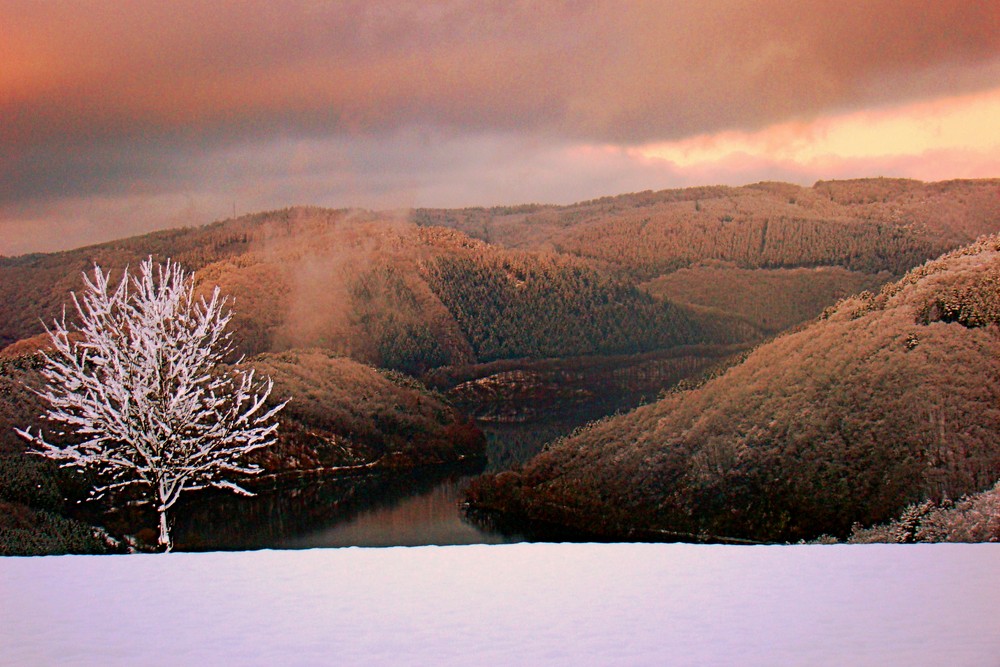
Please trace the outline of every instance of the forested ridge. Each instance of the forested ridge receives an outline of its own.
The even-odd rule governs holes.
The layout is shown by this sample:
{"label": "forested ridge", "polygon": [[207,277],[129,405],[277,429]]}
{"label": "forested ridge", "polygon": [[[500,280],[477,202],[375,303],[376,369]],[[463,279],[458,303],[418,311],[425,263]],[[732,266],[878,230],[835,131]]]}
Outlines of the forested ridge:
{"label": "forested ridge", "polygon": [[[1000,214],[1000,180],[927,183],[897,179],[820,182],[810,188],[767,182],[739,188],[717,186],[620,195],[561,207],[538,205],[447,210],[417,209],[408,215],[300,207],[245,216],[197,228],[170,230],[61,253],[0,259],[0,349],[43,332],[41,322],[57,315],[92,263],[117,271],[146,257],[171,258],[194,271],[202,285],[217,284],[236,301],[234,327],[241,351],[248,354],[318,346],[369,364],[420,374],[435,367],[517,357],[559,357],[647,350],[684,343],[750,341],[813,317],[825,305],[860,288],[873,288],[929,258],[994,230]],[[807,277],[780,272],[833,266],[839,270]],[[707,282],[733,287],[713,293]],[[39,338],[12,352],[35,349]]]}
{"label": "forested ridge", "polygon": [[411,215],[418,224],[450,226],[483,240],[511,247],[534,249],[544,248],[601,261],[646,280],[706,260],[728,261],[742,268],[810,267],[835,265],[869,273],[887,271],[899,275],[917,264],[992,231],[1000,214],[1000,180],[956,181],[937,183],[881,178],[849,181],[821,181],[809,188],[782,183],[763,183],[742,187],[703,187],[606,197],[569,206],[504,207],[454,210],[419,209]]}
{"label": "forested ridge", "polygon": [[909,504],[949,499],[990,488],[1000,477],[1000,450],[996,443],[1000,417],[1000,243],[995,235],[926,264],[876,292],[849,297],[826,311],[820,321],[761,346],[739,364],[701,386],[671,394],[656,403],[597,423],[556,443],[520,470],[486,478],[470,494],[474,505],[524,519],[572,525],[611,535],[681,535],[780,541],[815,538],[823,533],[845,537],[855,524],[868,525],[893,519]]}
{"label": "forested ridge", "polygon": [[[558,522],[599,516],[598,527],[631,530],[636,527],[788,540],[825,531],[843,537],[853,521],[870,524],[891,519],[902,505],[983,488],[997,477],[980,435],[994,429],[992,339],[997,323],[996,268],[952,271],[963,260],[979,266],[990,253],[978,246],[898,276],[929,258],[1000,227],[1000,180],[928,183],[895,179],[820,182],[811,188],[777,183],[636,193],[560,207],[542,205],[385,213],[300,207],[249,215],[200,227],[165,231],[65,252],[0,259],[0,469],[0,500],[21,544],[43,525],[33,552],[104,549],[84,525],[67,518],[65,500],[82,492],[44,460],[27,457],[10,428],[30,424],[42,407],[20,381],[37,381],[38,349],[46,345],[43,322],[58,317],[95,263],[117,274],[147,258],[173,259],[192,271],[202,294],[218,286],[234,311],[231,327],[238,353],[275,378],[277,390],[295,398],[285,411],[282,441],[263,461],[274,474],[329,467],[437,463],[477,450],[483,438],[444,397],[468,414],[500,425],[539,419],[539,433],[559,434],[544,415],[584,419],[666,396],[632,414],[596,425],[566,442],[582,444],[568,459],[564,441],[522,472],[481,486],[480,502]],[[859,292],[825,313],[823,322],[763,346],[742,363],[701,384],[684,380],[819,315],[840,298]],[[897,431],[902,434],[892,453],[878,444]],[[844,455],[830,459],[818,442],[825,442]],[[848,358],[851,350],[866,358],[860,366]],[[666,391],[677,381],[693,391]]]}
{"label": "forested ridge", "polygon": [[440,366],[506,359],[635,353],[693,343],[729,343],[757,339],[758,329],[724,313],[697,313],[639,289],[635,284],[581,259],[546,251],[517,251],[494,247],[449,229],[420,227],[376,214],[315,209],[293,209],[170,234],[158,234],[66,253],[19,258],[1,263],[4,320],[0,318],[0,343],[11,345],[8,355],[30,352],[44,342],[41,320],[55,317],[80,283],[80,273],[94,261],[117,272],[151,253],[154,259],[169,256],[195,269],[197,282],[206,290],[215,285],[234,303],[233,332],[240,351],[248,355],[316,346],[366,363],[417,375]]}
{"label": "forested ridge", "polygon": [[[430,267],[431,283],[439,297],[454,316],[473,348],[479,361],[524,357],[535,358],[642,352],[705,341],[707,336],[694,317],[669,302],[657,299],[631,285],[603,274],[578,261],[556,255],[536,255],[520,252],[512,252],[483,258],[441,257]],[[751,338],[753,331],[746,331],[739,332]]]}

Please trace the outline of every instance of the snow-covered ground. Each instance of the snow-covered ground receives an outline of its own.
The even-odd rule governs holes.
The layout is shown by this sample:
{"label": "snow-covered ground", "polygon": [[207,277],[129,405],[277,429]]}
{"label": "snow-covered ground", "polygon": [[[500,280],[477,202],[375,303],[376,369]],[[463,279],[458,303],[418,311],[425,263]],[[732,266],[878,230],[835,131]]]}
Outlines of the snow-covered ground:
{"label": "snow-covered ground", "polygon": [[1000,665],[1000,545],[828,546],[757,547],[621,544],[518,544],[512,545],[151,555],[0,559],[0,662],[6,665],[304,665],[358,664],[503,665],[513,664],[800,665]]}

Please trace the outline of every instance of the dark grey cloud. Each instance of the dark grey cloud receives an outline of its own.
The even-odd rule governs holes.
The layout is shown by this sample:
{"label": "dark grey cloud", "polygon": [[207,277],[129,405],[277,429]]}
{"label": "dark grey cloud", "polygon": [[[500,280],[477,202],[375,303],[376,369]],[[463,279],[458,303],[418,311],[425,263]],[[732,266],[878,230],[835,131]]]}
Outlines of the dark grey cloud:
{"label": "dark grey cloud", "polygon": [[0,5],[0,222],[0,252],[11,252],[14,225],[38,224],[76,205],[94,233],[120,229],[98,219],[103,209],[119,220],[140,203],[168,208],[136,216],[153,225],[190,213],[195,218],[220,215],[237,199],[249,207],[309,203],[378,206],[383,203],[443,205],[536,200],[553,201],[690,182],[689,174],[618,152],[589,153],[586,160],[567,158],[573,145],[626,146],[730,129],[750,130],[786,120],[993,88],[1000,79],[1000,5],[992,2],[873,0],[791,2],[786,0],[708,0],[698,3],[592,0],[502,2],[387,0],[270,2],[263,0],[136,2],[109,0],[49,3],[10,0]]}

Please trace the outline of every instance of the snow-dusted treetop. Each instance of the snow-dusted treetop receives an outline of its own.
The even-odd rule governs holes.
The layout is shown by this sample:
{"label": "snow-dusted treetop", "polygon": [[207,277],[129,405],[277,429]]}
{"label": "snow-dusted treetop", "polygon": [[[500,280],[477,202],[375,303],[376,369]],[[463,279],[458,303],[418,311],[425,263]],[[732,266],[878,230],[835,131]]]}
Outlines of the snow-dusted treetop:
{"label": "snow-dusted treetop", "polygon": [[117,287],[110,285],[110,276],[95,265],[92,279],[84,274],[85,290],[71,296],[80,322],[67,324],[65,312],[48,330],[54,350],[44,356],[47,386],[40,394],[51,405],[45,416],[54,426],[55,443],[39,432],[17,431],[35,445],[37,452],[62,464],[97,471],[102,482],[92,490],[98,496],[109,490],[132,485],[146,486],[155,498],[160,518],[160,545],[171,550],[167,513],[183,491],[214,487],[250,494],[231,478],[261,472],[259,467],[244,460],[245,455],[274,443],[277,426],[275,416],[285,403],[266,409],[265,402],[273,388],[270,379],[257,383],[253,372],[231,371],[221,363],[233,348],[226,328],[231,316],[217,286],[210,299],[195,298],[193,281],[175,261],[156,266],[150,257],[141,263],[137,277],[126,270]]}

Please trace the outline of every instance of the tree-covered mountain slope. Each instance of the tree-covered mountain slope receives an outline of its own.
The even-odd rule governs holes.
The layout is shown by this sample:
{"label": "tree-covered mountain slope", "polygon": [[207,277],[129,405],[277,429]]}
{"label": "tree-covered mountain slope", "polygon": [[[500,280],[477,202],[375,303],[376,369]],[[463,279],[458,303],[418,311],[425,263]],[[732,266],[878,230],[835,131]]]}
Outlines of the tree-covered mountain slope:
{"label": "tree-covered mountain slope", "polygon": [[351,466],[377,466],[381,468],[408,468],[418,465],[446,463],[483,456],[484,438],[480,431],[441,396],[405,375],[396,372],[375,369],[320,349],[296,349],[278,353],[268,353],[252,358],[247,364],[274,382],[271,402],[291,399],[280,415],[279,441],[274,447],[261,452],[261,463],[269,472],[279,474],[306,469]]}
{"label": "tree-covered mountain slope", "polygon": [[58,315],[71,292],[80,288],[80,274],[95,262],[114,272],[151,254],[157,259],[169,256],[195,272],[197,282],[207,290],[216,285],[232,300],[234,336],[242,353],[255,354],[316,346],[373,365],[417,374],[431,368],[506,359],[645,352],[684,344],[747,341],[760,335],[754,327],[722,313],[699,314],[658,297],[584,259],[542,251],[527,252],[496,247],[444,228],[425,228],[381,214],[315,209],[291,209],[232,220],[201,228],[145,236],[64,253],[0,260],[0,346],[17,345],[7,355],[29,352],[41,343],[42,321]]}
{"label": "tree-covered mountain slope", "polygon": [[699,313],[733,316],[769,335],[808,320],[843,296],[878,287],[925,261],[1000,229],[1000,180],[962,180],[932,183],[903,179],[874,178],[842,181],[821,181],[810,187],[768,182],[741,187],[712,186],[619,195],[566,206],[537,205],[451,210],[418,209],[410,215],[418,224],[448,226],[485,241],[510,248],[551,251],[587,260],[640,284],[656,296],[695,308]]}
{"label": "tree-covered mountain slope", "polygon": [[652,294],[680,305],[707,310],[739,318],[767,334],[775,334],[818,316],[826,307],[850,295],[865,291],[876,291],[893,277],[885,271],[874,274],[850,270],[837,266],[831,266],[766,269],[743,269],[730,262],[707,260],[659,277],[641,286]]}
{"label": "tree-covered mountain slope", "polygon": [[607,197],[568,206],[525,206],[450,210],[418,209],[410,216],[420,224],[450,226],[487,241],[509,247],[551,250],[596,260],[645,280],[707,260],[729,261],[744,269],[837,266],[872,274],[886,271],[898,275],[928,259],[996,230],[1000,212],[1000,180],[971,180],[928,183],[913,180],[877,178],[842,181],[821,181],[809,188],[783,183],[760,183],[743,187],[701,187]]}
{"label": "tree-covered mountain slope", "polygon": [[991,487],[1000,474],[1000,237],[989,237],[921,266],[875,294],[868,292],[843,300],[811,325],[762,345],[738,365],[695,389],[674,393],[657,402],[595,424],[552,445],[519,471],[485,477],[469,494],[474,507],[524,519],[562,524],[610,535],[678,533],[759,540],[795,540],[824,534],[845,536],[856,521],[866,526],[891,519],[909,504],[926,499],[954,498]]}
{"label": "tree-covered mountain slope", "polygon": [[[0,349],[42,333],[42,322],[60,313],[69,292],[81,288],[80,275],[95,263],[115,271],[152,255],[157,261],[170,257],[194,272],[205,288],[217,284],[235,300],[234,330],[243,353],[254,354],[317,346],[368,364],[420,374],[432,368],[509,359],[641,353],[686,344],[747,342],[804,321],[840,296],[878,286],[927,259],[996,229],[1000,213],[1000,180],[931,183],[894,179],[821,182],[809,189],[776,182],[738,188],[711,187],[620,195],[567,206],[530,206],[380,213],[300,207],[245,216],[197,228],[170,230],[60,253],[0,259]],[[41,339],[24,342],[8,354],[31,352]]]}

